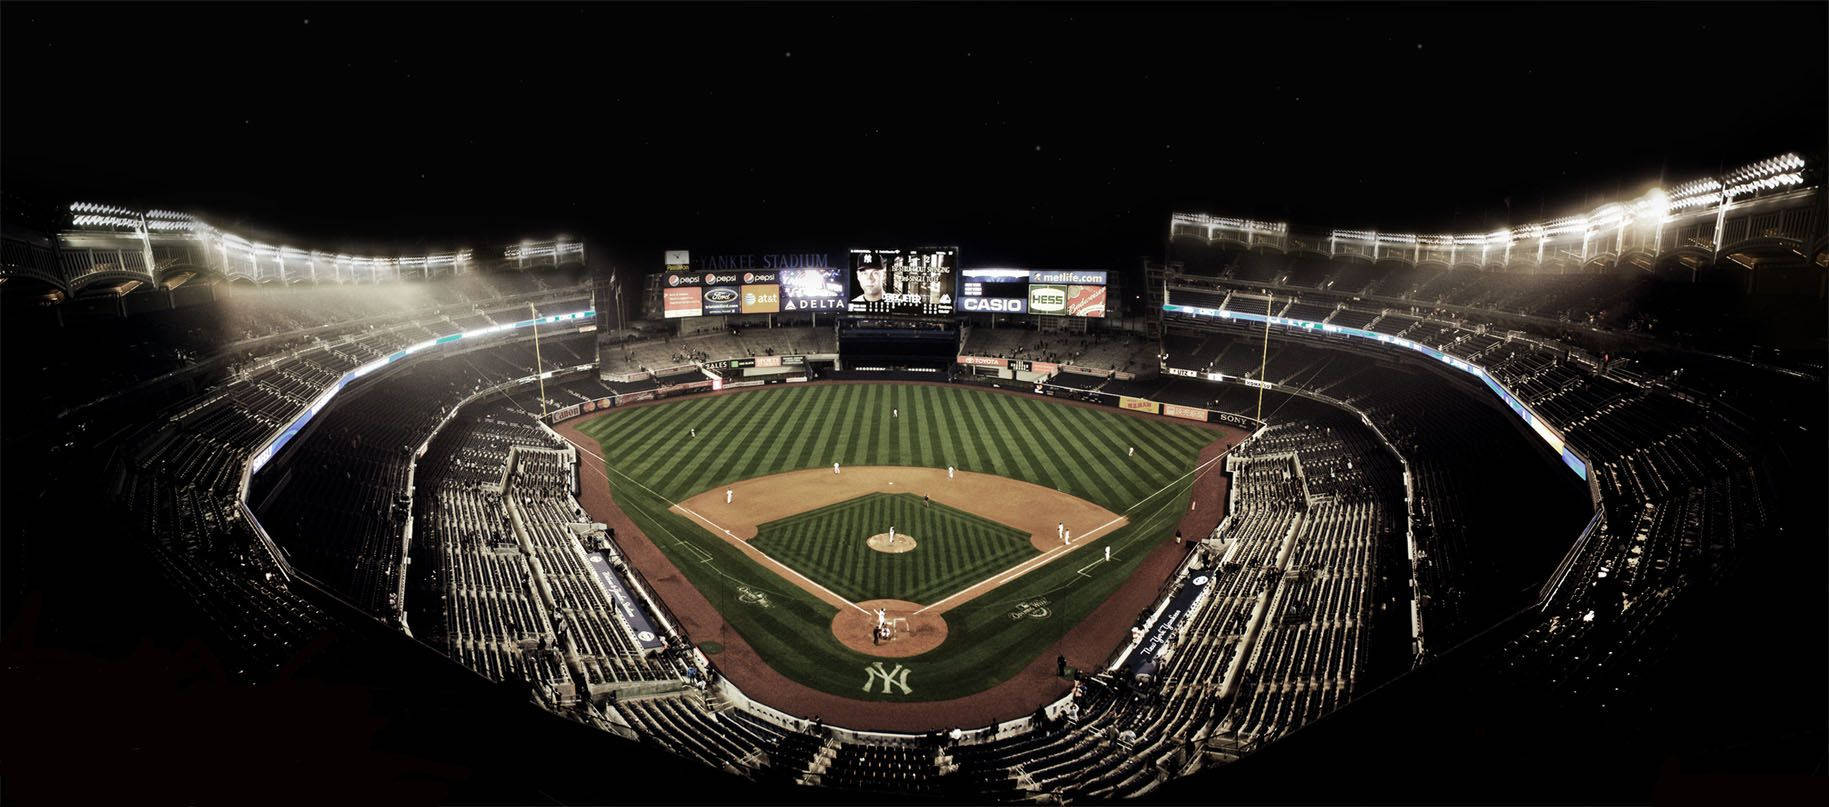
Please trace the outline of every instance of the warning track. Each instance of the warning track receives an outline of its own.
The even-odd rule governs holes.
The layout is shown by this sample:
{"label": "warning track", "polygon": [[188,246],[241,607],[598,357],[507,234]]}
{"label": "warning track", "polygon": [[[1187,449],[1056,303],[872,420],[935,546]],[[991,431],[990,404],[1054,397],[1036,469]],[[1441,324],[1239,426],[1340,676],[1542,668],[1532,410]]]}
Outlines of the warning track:
{"label": "warning track", "polygon": [[[578,421],[558,426],[561,435],[592,452],[581,452],[581,502],[595,518],[616,528],[620,545],[686,632],[697,642],[718,642],[726,648],[713,659],[728,678],[758,700],[802,716],[818,715],[833,724],[893,731],[923,731],[954,726],[972,726],[1024,715],[1064,693],[1068,683],[1054,676],[1054,654],[1066,655],[1069,664],[1084,668],[1099,665],[1126,637],[1135,617],[1154,601],[1158,585],[1181,560],[1186,549],[1160,536],[1133,549],[1148,553],[1124,582],[1041,653],[1003,682],[966,696],[940,701],[890,702],[853,698],[821,691],[790,678],[769,666],[655,543],[656,537],[644,534],[615,501],[594,438],[578,431]],[[1239,430],[1208,423],[1215,440],[1200,450],[1197,462],[1203,470],[1191,479],[1201,509],[1181,515],[1178,526],[1191,537],[1209,532],[1222,516],[1226,482],[1215,461],[1244,436]],[[1075,406],[1111,413],[1117,410],[1071,401],[1050,401],[1052,405]],[[696,397],[758,394],[747,390]],[[1149,418],[1142,414],[1122,413],[1126,417]],[[1015,397],[1031,397],[1012,392],[1003,393]]]}

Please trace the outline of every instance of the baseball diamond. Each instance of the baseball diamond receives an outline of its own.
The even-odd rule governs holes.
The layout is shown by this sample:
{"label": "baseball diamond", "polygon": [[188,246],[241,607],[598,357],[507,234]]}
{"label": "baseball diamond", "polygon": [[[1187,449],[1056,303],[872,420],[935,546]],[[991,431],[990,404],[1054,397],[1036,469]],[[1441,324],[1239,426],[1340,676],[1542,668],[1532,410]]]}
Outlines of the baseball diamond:
{"label": "baseball diamond", "polygon": [[[752,545],[828,586],[831,590],[853,601],[891,597],[925,604],[974,583],[1010,565],[1038,554],[1026,533],[943,505],[924,506],[915,494],[874,493],[833,506],[763,524]],[[888,555],[870,548],[862,539],[876,533],[886,524],[898,525],[903,532],[921,536],[920,551]]]}
{"label": "baseball diamond", "polygon": [[[949,700],[993,687],[1030,663],[1122,584],[1154,546],[1171,538],[1196,478],[1217,466],[1196,458],[1218,435],[1210,429],[968,388],[915,385],[850,384],[774,389],[617,409],[577,425],[578,432],[596,440],[607,473],[583,484],[608,484],[615,502],[772,669],[815,689],[853,699],[884,701]],[[876,659],[867,627],[856,638],[834,636],[834,615],[863,599],[904,600],[941,613],[946,638],[934,649],[906,659],[907,687],[860,689],[859,675]],[[936,492],[948,466],[956,467],[955,489],[925,505],[917,489],[894,492],[887,479],[875,493],[849,493],[816,509],[749,492],[744,482],[805,469],[827,486],[882,473],[886,466],[903,466],[910,473],[930,472]],[[973,485],[994,483],[993,477],[1010,486],[1049,492],[1075,510],[1073,545],[1052,546],[1058,506],[1028,506],[994,488],[966,508]],[[872,552],[864,540],[891,525],[915,535],[922,547],[901,556]],[[758,525],[725,515],[725,489],[735,487],[734,511],[759,498],[778,513]],[[1011,620],[1011,608],[1039,597],[1048,597],[1053,618]],[[1107,545],[1114,549],[1111,563],[1051,562],[1055,557],[1098,558]],[[743,601],[744,591],[765,593],[772,607],[763,610]]]}

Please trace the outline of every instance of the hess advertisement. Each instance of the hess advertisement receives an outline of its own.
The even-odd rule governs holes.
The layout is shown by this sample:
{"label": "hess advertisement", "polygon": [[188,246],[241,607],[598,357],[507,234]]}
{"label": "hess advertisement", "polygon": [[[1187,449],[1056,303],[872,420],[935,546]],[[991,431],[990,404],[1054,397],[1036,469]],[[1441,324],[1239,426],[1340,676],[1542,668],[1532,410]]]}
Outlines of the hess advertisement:
{"label": "hess advertisement", "polygon": [[1029,288],[1029,313],[1040,315],[1101,318],[1105,317],[1106,295],[1106,286],[1046,284],[1032,284]]}
{"label": "hess advertisement", "polygon": [[1105,316],[1107,272],[1101,271],[1008,269],[999,268],[967,268],[959,272],[958,309],[970,313],[998,313],[1101,318]]}
{"label": "hess advertisement", "polygon": [[913,249],[852,249],[850,255],[850,283],[848,308],[852,313],[947,315],[953,312],[954,275],[957,258],[956,246]]}

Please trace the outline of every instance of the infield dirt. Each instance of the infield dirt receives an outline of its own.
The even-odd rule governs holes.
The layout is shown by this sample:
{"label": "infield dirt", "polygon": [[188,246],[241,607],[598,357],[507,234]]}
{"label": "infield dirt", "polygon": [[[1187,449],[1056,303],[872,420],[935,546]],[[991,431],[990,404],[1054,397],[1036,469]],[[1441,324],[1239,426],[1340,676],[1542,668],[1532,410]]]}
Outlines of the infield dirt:
{"label": "infield dirt", "polygon": [[[595,439],[576,430],[580,420],[556,425],[557,431],[584,451],[580,501],[594,517],[617,528],[621,545],[687,632],[697,642],[716,642],[725,648],[716,658],[720,671],[752,696],[778,709],[802,716],[820,715],[828,724],[889,731],[923,731],[954,726],[969,727],[1021,716],[1067,692],[1070,682],[1055,675],[1055,659],[1047,653],[1040,654],[1010,679],[977,693],[945,701],[910,703],[868,701],[820,691],[784,675],[767,664],[748,642],[617,505]],[[1156,599],[1158,586],[1180,562],[1189,548],[1164,539],[1157,542],[1129,580],[1070,630],[1050,651],[1065,657],[1069,666],[1095,668],[1128,638],[1128,627]],[[1179,526],[1191,537],[1209,532],[1223,517],[1227,481],[1216,465],[1195,478],[1195,496],[1199,501],[1216,504],[1185,513]],[[1246,435],[1242,431],[1216,423],[1201,425],[1215,432],[1215,441],[1200,451],[1199,463],[1222,455]],[[1059,404],[1114,411],[1094,404],[1062,399]],[[755,394],[754,390],[736,390],[711,395]],[[1125,412],[1127,416],[1148,418],[1157,416]],[[1002,394],[1025,395],[1005,389]],[[870,382],[824,382],[838,384]]]}

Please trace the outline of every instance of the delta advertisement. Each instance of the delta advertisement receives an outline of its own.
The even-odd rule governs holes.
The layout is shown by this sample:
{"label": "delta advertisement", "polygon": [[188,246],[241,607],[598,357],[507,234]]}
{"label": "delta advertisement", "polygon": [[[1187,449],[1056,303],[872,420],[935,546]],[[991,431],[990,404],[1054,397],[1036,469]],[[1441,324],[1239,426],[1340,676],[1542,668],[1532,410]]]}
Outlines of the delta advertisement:
{"label": "delta advertisement", "polygon": [[848,310],[854,313],[925,315],[949,315],[953,312],[954,280],[958,251],[956,247],[930,247],[913,249],[852,249],[850,253],[850,295]]}
{"label": "delta advertisement", "polygon": [[844,310],[846,305],[846,288],[836,268],[805,268],[785,270],[778,272],[780,296],[780,310],[786,312],[823,312]]}

